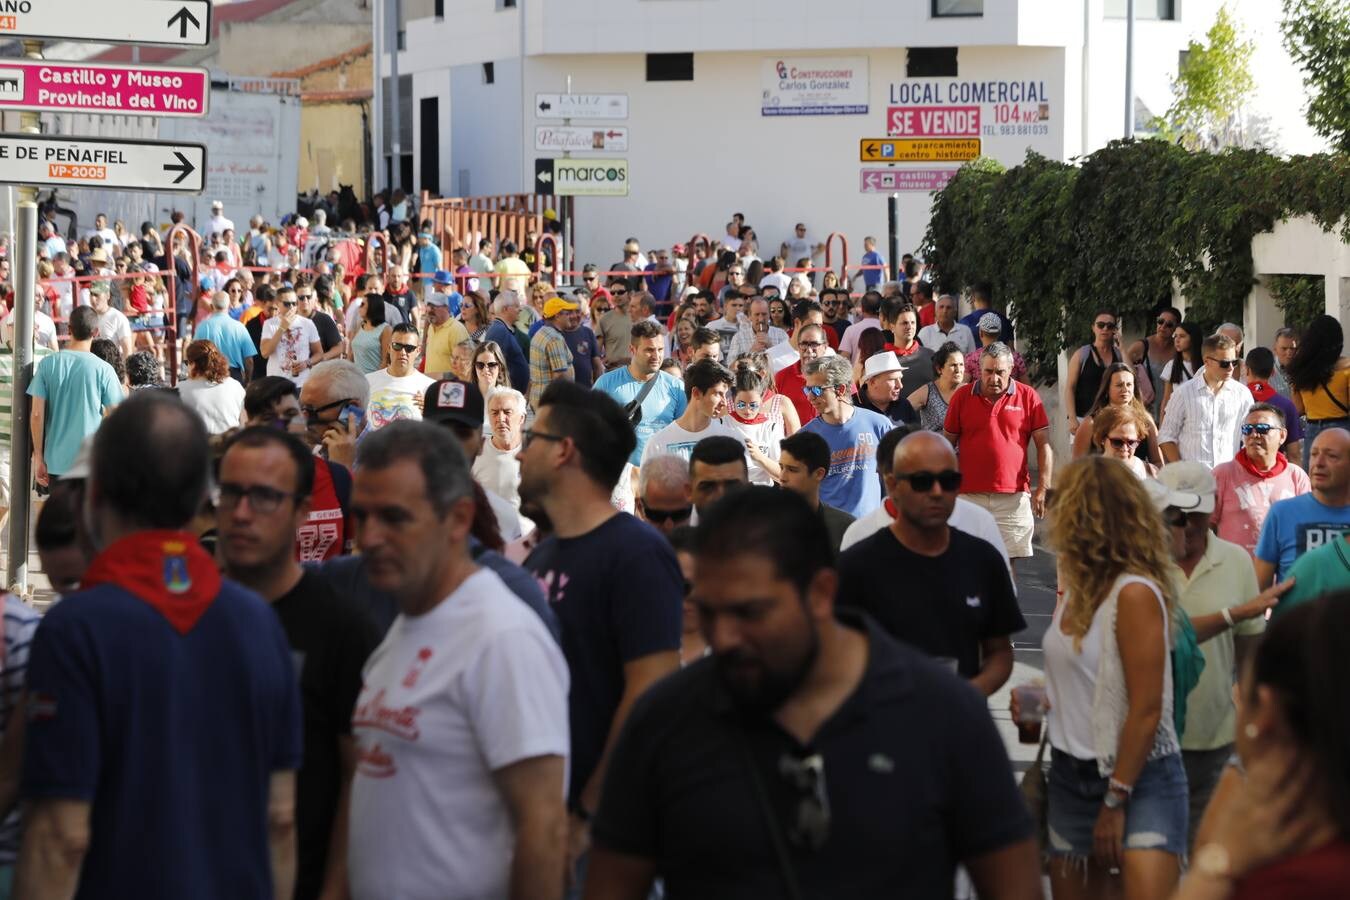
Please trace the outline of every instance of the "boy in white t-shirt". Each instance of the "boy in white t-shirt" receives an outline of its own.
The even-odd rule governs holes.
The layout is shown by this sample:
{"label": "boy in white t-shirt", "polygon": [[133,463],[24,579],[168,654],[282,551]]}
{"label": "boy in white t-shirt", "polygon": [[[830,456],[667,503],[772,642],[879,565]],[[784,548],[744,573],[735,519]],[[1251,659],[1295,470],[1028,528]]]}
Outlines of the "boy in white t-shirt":
{"label": "boy in white t-shirt", "polygon": [[728,411],[728,395],[734,384],[733,375],[724,365],[710,359],[702,359],[689,366],[685,372],[685,388],[688,404],[683,414],[670,424],[653,434],[646,443],[642,457],[643,461],[655,455],[672,454],[688,460],[696,444],[704,438],[721,435],[744,441],[742,434],[721,419]]}

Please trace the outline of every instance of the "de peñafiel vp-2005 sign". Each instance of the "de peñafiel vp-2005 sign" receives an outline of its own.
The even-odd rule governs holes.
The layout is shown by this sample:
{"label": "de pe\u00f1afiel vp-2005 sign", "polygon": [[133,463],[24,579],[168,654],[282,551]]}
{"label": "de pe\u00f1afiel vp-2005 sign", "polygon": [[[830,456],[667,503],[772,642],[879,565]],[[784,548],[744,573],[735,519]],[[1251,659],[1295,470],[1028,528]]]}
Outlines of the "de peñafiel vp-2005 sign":
{"label": "de pe\u00f1afiel vp-2005 sign", "polygon": [[761,60],[762,90],[761,112],[763,116],[829,115],[865,115],[869,109],[868,61],[866,57],[774,57]]}

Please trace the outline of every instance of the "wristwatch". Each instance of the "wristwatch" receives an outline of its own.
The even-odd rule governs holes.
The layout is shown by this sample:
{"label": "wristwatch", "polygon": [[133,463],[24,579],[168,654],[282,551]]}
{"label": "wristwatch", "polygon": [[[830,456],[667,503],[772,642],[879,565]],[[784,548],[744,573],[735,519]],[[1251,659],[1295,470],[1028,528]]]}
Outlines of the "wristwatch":
{"label": "wristwatch", "polygon": [[1209,843],[1196,850],[1192,858],[1192,866],[1194,870],[1206,877],[1217,879],[1228,879],[1232,878],[1231,856],[1227,848],[1221,844],[1215,843]]}
{"label": "wristwatch", "polygon": [[1114,810],[1123,808],[1129,800],[1129,794],[1111,787],[1104,796],[1103,801],[1104,806],[1108,809]]}

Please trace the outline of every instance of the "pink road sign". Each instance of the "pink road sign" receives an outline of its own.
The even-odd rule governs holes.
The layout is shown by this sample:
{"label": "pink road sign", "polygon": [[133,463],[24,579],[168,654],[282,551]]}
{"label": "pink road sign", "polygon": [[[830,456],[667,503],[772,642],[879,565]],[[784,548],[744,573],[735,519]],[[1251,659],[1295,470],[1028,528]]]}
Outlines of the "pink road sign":
{"label": "pink road sign", "polygon": [[0,110],[54,111],[176,117],[201,117],[207,113],[210,90],[209,74],[205,69],[87,63],[22,59],[0,59]]}
{"label": "pink road sign", "polygon": [[953,168],[941,169],[923,169],[874,168],[860,170],[860,193],[920,192],[928,192],[940,190],[949,182],[957,170]]}

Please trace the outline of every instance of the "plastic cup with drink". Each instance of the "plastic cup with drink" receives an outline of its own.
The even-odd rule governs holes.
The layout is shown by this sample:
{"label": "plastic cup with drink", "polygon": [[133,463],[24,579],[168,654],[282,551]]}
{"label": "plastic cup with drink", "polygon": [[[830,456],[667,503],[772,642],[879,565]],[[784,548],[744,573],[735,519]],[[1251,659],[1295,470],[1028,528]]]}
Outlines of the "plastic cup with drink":
{"label": "plastic cup with drink", "polygon": [[1014,720],[1018,730],[1019,742],[1023,744],[1037,744],[1041,739],[1042,729],[1048,704],[1044,683],[1038,680],[1017,686],[1012,691],[1015,710]]}

